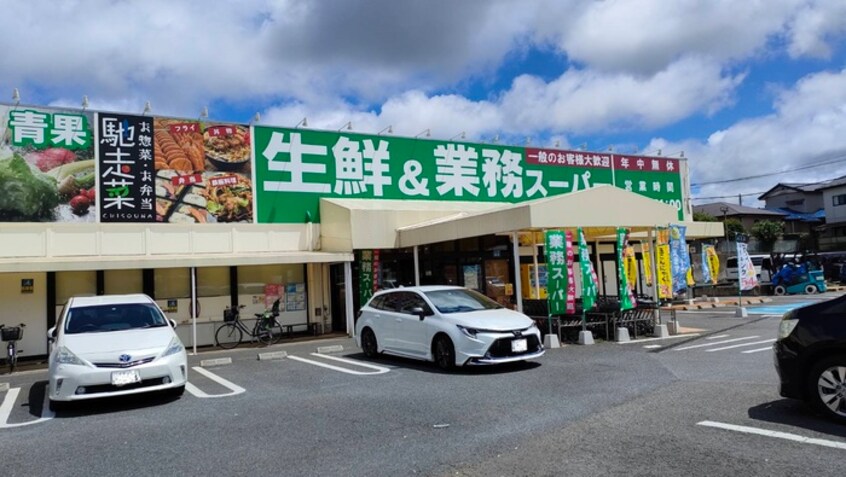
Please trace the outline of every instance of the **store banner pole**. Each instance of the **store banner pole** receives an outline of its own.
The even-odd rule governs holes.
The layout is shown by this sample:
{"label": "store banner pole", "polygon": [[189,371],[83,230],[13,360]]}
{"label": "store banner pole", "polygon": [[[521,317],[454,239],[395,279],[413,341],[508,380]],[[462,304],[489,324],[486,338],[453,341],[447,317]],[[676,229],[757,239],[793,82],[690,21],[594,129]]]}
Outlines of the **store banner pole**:
{"label": "store banner pole", "polygon": [[414,280],[415,286],[420,286],[419,258],[419,252],[418,247],[416,244],[413,248],[414,272]]}
{"label": "store banner pole", "polygon": [[196,268],[191,266],[191,306],[188,308],[191,310],[192,320],[192,332],[193,354],[197,355],[197,314],[198,312],[196,290]]}
{"label": "store banner pole", "polygon": [[519,247],[519,232],[512,232],[512,244],[514,268],[515,284],[515,288],[517,311],[523,313],[522,292]]}

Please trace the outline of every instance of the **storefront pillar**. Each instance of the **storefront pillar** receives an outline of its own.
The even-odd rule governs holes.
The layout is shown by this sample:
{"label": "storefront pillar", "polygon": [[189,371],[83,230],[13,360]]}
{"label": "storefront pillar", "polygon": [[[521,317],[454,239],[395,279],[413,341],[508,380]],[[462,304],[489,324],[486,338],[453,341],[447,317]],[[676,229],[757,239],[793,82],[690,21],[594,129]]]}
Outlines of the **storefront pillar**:
{"label": "storefront pillar", "polygon": [[419,252],[418,247],[416,244],[413,248],[414,275],[414,282],[415,286],[420,286],[419,258]]}
{"label": "storefront pillar", "polygon": [[519,248],[519,232],[512,232],[512,244],[515,284],[515,290],[517,311],[522,313],[523,309],[520,261]]}
{"label": "storefront pillar", "polygon": [[191,306],[188,308],[191,310],[192,326],[192,336],[193,354],[197,355],[197,326],[198,304],[196,290],[196,267],[191,267]]}
{"label": "storefront pillar", "polygon": [[537,300],[541,299],[540,292],[538,261],[537,257],[538,253],[538,246],[535,241],[536,235],[534,231],[532,233],[532,249],[534,272],[534,294],[533,298]]}
{"label": "storefront pillar", "polygon": [[354,336],[353,303],[352,272],[351,262],[344,262],[344,285],[346,329],[348,336]]}

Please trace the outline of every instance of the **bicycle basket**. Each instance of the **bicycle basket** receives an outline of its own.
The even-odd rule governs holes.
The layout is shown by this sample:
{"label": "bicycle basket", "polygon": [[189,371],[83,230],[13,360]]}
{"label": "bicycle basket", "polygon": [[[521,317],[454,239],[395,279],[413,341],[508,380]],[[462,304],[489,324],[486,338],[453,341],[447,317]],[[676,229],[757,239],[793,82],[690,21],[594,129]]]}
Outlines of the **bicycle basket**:
{"label": "bicycle basket", "polygon": [[0,334],[2,334],[2,341],[17,341],[21,339],[22,335],[22,328],[17,326],[15,327],[5,327],[0,330]]}
{"label": "bicycle basket", "polygon": [[224,322],[232,322],[236,320],[236,316],[237,312],[236,310],[228,308],[224,310],[223,315]]}

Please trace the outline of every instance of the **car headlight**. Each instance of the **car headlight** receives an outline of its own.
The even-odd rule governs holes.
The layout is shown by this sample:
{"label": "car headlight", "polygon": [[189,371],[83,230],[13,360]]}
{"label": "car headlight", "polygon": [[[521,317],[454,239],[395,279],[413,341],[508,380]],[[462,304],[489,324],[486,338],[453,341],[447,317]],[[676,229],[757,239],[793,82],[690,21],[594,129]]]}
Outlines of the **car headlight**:
{"label": "car headlight", "polygon": [[56,359],[59,364],[66,364],[73,365],[86,366],[86,363],[84,362],[72,352],[68,348],[61,346],[58,350]]}
{"label": "car headlight", "polygon": [[475,339],[479,331],[479,330],[459,325],[456,325],[459,330],[466,336],[470,338]]}
{"label": "car headlight", "polygon": [[185,349],[178,337],[174,337],[169,344],[167,348],[161,356],[163,358],[180,352]]}
{"label": "car headlight", "polygon": [[792,310],[783,315],[782,320],[780,321],[778,333],[778,340],[782,340],[786,338],[790,335],[797,325],[799,321],[799,319],[795,317],[795,312]]}

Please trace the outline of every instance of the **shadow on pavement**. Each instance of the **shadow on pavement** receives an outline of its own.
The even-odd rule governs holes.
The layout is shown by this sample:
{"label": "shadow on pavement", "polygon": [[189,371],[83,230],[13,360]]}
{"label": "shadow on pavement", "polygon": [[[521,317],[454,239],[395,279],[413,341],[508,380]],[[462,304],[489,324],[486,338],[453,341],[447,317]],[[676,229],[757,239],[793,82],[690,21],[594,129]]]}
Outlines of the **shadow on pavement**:
{"label": "shadow on pavement", "polygon": [[360,361],[385,366],[394,366],[437,374],[468,375],[492,375],[516,372],[538,368],[542,365],[536,361],[522,361],[497,365],[470,366],[456,367],[449,371],[442,371],[434,362],[423,361],[383,354],[376,358],[368,358],[362,353],[351,354],[346,356]]}
{"label": "shadow on pavement", "polygon": [[748,412],[749,417],[756,420],[781,424],[839,437],[846,438],[846,426],[830,420],[818,413],[807,404],[801,401],[786,399],[781,399],[751,407]]}

